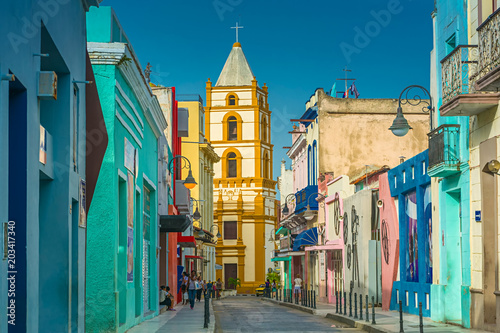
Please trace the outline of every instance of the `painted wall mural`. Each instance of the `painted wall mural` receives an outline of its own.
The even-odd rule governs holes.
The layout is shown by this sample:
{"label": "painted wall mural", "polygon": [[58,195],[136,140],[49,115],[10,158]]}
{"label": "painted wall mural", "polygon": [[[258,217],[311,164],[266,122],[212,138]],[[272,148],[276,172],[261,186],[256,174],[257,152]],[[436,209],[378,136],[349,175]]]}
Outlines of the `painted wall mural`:
{"label": "painted wall mural", "polygon": [[416,193],[417,192],[413,191],[405,195],[405,213],[407,229],[408,232],[406,242],[407,242],[406,261],[406,281],[411,282],[418,282],[418,242],[417,219],[417,214]]}

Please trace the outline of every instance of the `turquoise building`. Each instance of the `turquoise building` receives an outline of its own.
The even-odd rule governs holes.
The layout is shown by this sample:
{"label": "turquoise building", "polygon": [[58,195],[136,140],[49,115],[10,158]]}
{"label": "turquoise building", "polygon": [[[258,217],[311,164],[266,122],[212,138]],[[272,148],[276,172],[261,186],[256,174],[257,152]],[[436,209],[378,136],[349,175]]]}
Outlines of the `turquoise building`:
{"label": "turquoise building", "polygon": [[93,8],[87,15],[88,34],[88,50],[92,64],[110,142],[105,154],[88,218],[87,230],[88,238],[87,249],[86,332],[124,332],[131,327],[158,314],[158,266],[157,262],[158,234],[158,138],[162,136],[167,124],[157,99],[153,94],[145,78],[136,55],[115,14],[110,7]]}
{"label": "turquoise building", "polygon": [[[437,128],[429,134],[429,160],[428,173],[433,179],[433,229],[434,275],[431,290],[431,320],[459,324],[465,327],[470,327],[470,296],[471,274],[470,235],[470,193],[469,150],[469,117],[461,117],[456,114],[446,113],[443,108],[451,100],[449,92],[456,88],[449,85],[453,80],[468,81],[468,72],[466,68],[471,65],[467,62],[469,47],[458,47],[468,44],[468,33],[467,0],[459,5],[449,1],[437,0],[432,14],[434,29],[433,50],[431,54],[431,94],[435,103]],[[461,78],[441,77],[451,72],[445,67],[450,65],[465,70]]]}
{"label": "turquoise building", "polygon": [[[107,144],[106,128],[96,126],[102,118],[94,84],[89,84],[93,76],[86,58],[86,14],[90,6],[98,6],[98,0],[54,1],[0,1],[0,49],[0,257],[0,310],[0,332],[84,332],[85,319],[85,280],[86,214],[97,175],[89,171],[92,165],[100,165],[99,151]],[[95,133],[95,140],[87,141],[86,131]]]}

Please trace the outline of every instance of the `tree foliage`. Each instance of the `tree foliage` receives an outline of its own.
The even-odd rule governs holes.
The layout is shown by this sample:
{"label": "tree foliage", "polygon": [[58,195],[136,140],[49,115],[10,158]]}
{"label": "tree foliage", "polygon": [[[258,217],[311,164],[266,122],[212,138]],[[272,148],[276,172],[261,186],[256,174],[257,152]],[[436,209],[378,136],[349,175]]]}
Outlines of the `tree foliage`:
{"label": "tree foliage", "polygon": [[241,287],[241,282],[240,278],[232,278],[232,277],[228,279],[228,284],[229,286],[227,287],[233,286],[235,290],[236,286],[237,286]]}

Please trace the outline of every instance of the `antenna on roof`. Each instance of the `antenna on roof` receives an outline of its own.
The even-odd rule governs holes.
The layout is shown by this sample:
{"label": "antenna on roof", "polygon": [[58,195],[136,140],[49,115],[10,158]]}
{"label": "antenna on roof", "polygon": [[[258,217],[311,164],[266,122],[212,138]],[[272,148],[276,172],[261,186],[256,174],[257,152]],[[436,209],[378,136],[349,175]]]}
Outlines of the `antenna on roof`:
{"label": "antenna on roof", "polygon": [[144,71],[145,75],[145,76],[147,83],[150,83],[150,79],[151,69],[152,67],[149,62],[148,62],[146,67]]}
{"label": "antenna on roof", "polygon": [[[347,81],[355,81],[356,79],[349,78],[348,80],[347,75],[348,72],[352,72],[352,70],[347,69],[347,67],[346,65],[344,69],[342,69],[345,73],[345,78],[338,78],[335,80],[340,80],[345,82],[345,91],[343,92],[336,92],[336,94],[340,94],[339,93],[343,94],[344,99],[349,97],[349,92],[347,86]],[[336,95],[335,97],[337,97]]]}

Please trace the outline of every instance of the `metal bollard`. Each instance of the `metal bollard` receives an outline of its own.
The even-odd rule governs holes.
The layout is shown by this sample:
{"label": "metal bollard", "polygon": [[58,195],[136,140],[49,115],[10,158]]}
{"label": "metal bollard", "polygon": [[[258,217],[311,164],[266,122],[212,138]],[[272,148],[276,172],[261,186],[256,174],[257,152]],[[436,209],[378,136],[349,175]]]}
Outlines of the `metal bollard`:
{"label": "metal bollard", "polygon": [[423,323],[422,308],[422,304],[423,303],[419,302],[419,323],[420,333],[423,333],[424,332],[423,327]]}
{"label": "metal bollard", "polygon": [[342,292],[339,292],[339,313],[342,314]]}
{"label": "metal bollard", "polygon": [[314,290],[313,292],[313,302],[314,300],[313,304],[313,308],[316,309],[316,295]]}
{"label": "metal bollard", "polygon": [[402,302],[400,299],[399,304],[400,320],[400,333],[404,333],[403,322],[403,313],[402,306]]}
{"label": "metal bollard", "polygon": [[362,296],[360,293],[359,298],[360,298],[359,305],[360,314],[359,317],[360,320],[363,320],[363,311],[362,300]]}
{"label": "metal bollard", "polygon": [[336,312],[334,313],[338,314],[338,291],[335,291],[336,303]]}
{"label": "metal bollard", "polygon": [[205,304],[204,321],[204,328],[208,328],[208,317],[207,313],[208,307],[208,298],[205,298]]}
{"label": "metal bollard", "polygon": [[357,306],[357,293],[354,293],[354,319],[358,319]]}
{"label": "metal bollard", "polygon": [[349,317],[352,317],[352,292],[349,292]]}
{"label": "metal bollard", "polygon": [[345,316],[347,311],[346,302],[346,298],[347,300],[346,296],[346,292],[344,292],[344,314]]}
{"label": "metal bollard", "polygon": [[369,298],[367,294],[366,297],[366,321],[369,322]]}
{"label": "metal bollard", "polygon": [[375,303],[374,305],[375,298],[376,297],[372,296],[372,324],[376,324],[375,317]]}

